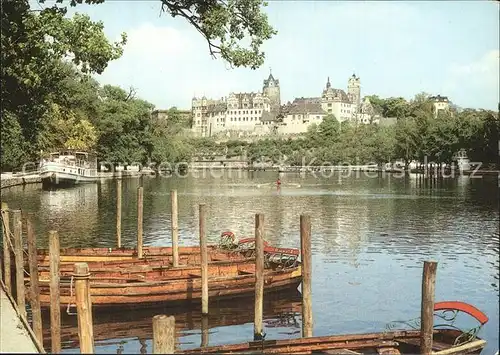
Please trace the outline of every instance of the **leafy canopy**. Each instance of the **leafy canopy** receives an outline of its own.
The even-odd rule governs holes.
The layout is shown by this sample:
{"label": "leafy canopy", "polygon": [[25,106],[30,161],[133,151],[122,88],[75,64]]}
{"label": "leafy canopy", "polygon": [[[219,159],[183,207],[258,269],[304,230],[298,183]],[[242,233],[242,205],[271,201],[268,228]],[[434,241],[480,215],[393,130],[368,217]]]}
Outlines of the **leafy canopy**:
{"label": "leafy canopy", "polygon": [[[269,24],[267,15],[261,9],[269,4],[262,0],[159,0],[161,4],[161,10],[175,18],[179,17],[183,18],[191,25],[206,39],[209,51],[214,58],[219,56],[225,60],[234,67],[249,67],[253,69],[259,68],[264,62],[265,55],[261,48],[263,42],[270,39],[278,32]],[[70,5],[75,6],[84,2],[88,4],[100,4],[105,0],[71,0]],[[57,0],[56,3],[62,3],[62,0]]]}

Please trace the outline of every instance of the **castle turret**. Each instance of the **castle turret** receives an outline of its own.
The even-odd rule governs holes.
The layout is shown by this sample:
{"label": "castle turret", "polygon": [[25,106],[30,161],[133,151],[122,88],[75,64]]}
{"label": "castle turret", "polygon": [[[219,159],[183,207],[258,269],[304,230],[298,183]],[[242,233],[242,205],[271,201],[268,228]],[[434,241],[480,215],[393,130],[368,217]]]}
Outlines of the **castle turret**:
{"label": "castle turret", "polygon": [[269,98],[271,106],[271,110],[278,111],[281,105],[280,92],[279,80],[274,78],[271,71],[268,79],[263,81],[263,95]]}
{"label": "castle turret", "polygon": [[348,83],[348,93],[350,100],[351,98],[352,103],[359,107],[360,103],[361,92],[360,85],[360,78],[354,74],[349,78]]}

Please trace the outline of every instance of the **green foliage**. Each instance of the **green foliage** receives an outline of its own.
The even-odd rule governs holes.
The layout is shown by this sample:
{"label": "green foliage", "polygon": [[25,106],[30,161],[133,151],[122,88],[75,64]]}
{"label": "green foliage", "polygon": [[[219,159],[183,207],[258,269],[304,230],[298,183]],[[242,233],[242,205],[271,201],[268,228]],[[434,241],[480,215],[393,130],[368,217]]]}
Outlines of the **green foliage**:
{"label": "green foliage", "polygon": [[6,112],[2,114],[1,125],[1,161],[2,170],[11,171],[14,169],[19,168],[20,164],[24,161],[25,155],[25,142],[23,139],[22,132],[17,117],[10,112]]}
{"label": "green foliage", "polygon": [[421,93],[409,102],[401,98],[381,99],[375,96],[370,97],[371,101],[387,112],[400,117],[393,126],[359,125],[347,122],[340,123],[332,116],[328,116],[318,125],[311,125],[306,133],[297,139],[263,139],[250,144],[234,141],[218,144],[205,138],[195,148],[196,154],[202,147],[206,150],[231,152],[228,156],[245,149],[251,163],[264,162],[281,163],[293,165],[309,164],[314,165],[347,163],[351,164],[384,163],[401,159],[407,164],[414,160],[423,162],[425,156],[428,162],[451,163],[459,149],[466,149],[472,161],[481,161],[485,163],[498,161],[498,138],[500,130],[498,115],[490,111],[478,110],[466,110],[462,112],[441,112],[435,117],[433,105],[427,94]]}
{"label": "green foliage", "polygon": [[[168,13],[173,17],[182,17],[199,32],[206,40],[210,54],[214,57],[219,56],[235,67],[249,67],[253,69],[259,68],[264,62],[265,55],[261,48],[263,43],[277,33],[268,22],[267,15],[261,10],[268,5],[262,0],[213,0],[209,1],[199,0],[160,0],[164,12]],[[96,4],[103,3],[105,0],[71,0],[71,7],[79,3]],[[61,5],[54,5],[55,9]],[[60,8],[65,11],[65,7]]]}
{"label": "green foliage", "polygon": [[36,159],[40,150],[49,149],[56,143],[62,143],[54,135],[58,120],[73,117],[76,122],[87,117],[81,112],[72,112],[72,107],[65,106],[64,97],[58,96],[65,91],[69,79],[75,86],[76,72],[69,63],[77,65],[84,74],[101,73],[110,61],[118,58],[122,52],[122,47],[125,43],[125,36],[120,43],[110,44],[104,35],[102,23],[93,23],[87,15],[76,15],[72,18],[65,17],[66,9],[59,9],[55,6],[38,12],[30,10],[28,0],[4,0],[2,4],[2,27],[1,36],[2,46],[1,87],[3,116],[8,114],[16,119],[21,131],[21,140],[30,144],[23,144],[24,157],[31,160]]}
{"label": "green foliage", "polygon": [[[262,43],[277,33],[269,24],[266,14],[262,12],[262,8],[268,5],[262,0],[216,0],[210,1],[194,0],[161,0],[163,10],[175,17],[179,16],[184,18],[206,38],[211,56],[219,55],[234,67],[248,67],[255,69],[263,65],[265,55],[261,50]],[[247,46],[243,45],[243,39],[250,42]]]}

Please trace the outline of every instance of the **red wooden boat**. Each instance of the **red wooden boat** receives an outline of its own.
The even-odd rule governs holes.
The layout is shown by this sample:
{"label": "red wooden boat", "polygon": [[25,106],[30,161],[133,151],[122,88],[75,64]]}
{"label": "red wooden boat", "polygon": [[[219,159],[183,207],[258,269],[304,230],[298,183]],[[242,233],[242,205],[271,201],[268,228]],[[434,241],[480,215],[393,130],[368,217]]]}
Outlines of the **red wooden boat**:
{"label": "red wooden boat", "polygon": [[[201,286],[200,267],[199,267],[173,268],[182,270],[177,278],[172,276],[176,271],[167,270],[168,276],[160,276],[161,270],[150,274],[146,272],[140,275],[136,275],[116,277],[90,277],[90,291],[93,307],[104,306],[111,307],[117,305],[147,306],[165,302],[182,301],[191,301],[201,299]],[[254,292],[255,282],[255,264],[251,262],[222,262],[209,267],[209,278],[208,282],[210,298],[232,298],[240,296],[250,295]],[[297,261],[295,265],[285,267],[281,266],[273,269],[265,269],[264,274],[265,283],[264,292],[272,291],[296,289],[302,280],[301,267]],[[70,280],[62,278],[60,286],[60,299],[61,305],[71,304],[75,302],[74,289],[74,283]],[[50,307],[50,293],[49,282],[46,278],[39,281],[40,295],[40,302],[42,307]]]}
{"label": "red wooden boat", "polygon": [[[267,340],[192,349],[181,351],[175,353],[216,353],[220,354],[241,353],[265,353],[308,354],[315,353],[338,354],[420,354],[420,338],[419,319],[407,322],[397,322],[397,324],[404,324],[414,329],[389,330],[385,332],[365,334],[353,334],[280,340]],[[435,326],[433,340],[433,355],[472,354],[480,354],[487,341],[478,338],[477,334],[483,325],[488,321],[488,317],[474,306],[458,301],[440,302],[435,304],[436,315],[447,323]],[[454,323],[458,312],[466,313],[476,319],[479,325],[471,329],[461,330]],[[394,324],[388,327],[393,328]]]}
{"label": "red wooden boat", "polygon": [[[171,262],[172,256],[172,247],[143,247],[143,258],[139,259],[136,248],[64,248],[60,250],[60,264],[80,262],[114,262],[121,263],[134,262],[141,260],[161,259]],[[231,260],[242,260],[254,257],[255,243],[255,238],[246,238],[238,240],[232,232],[223,232],[221,235],[217,244],[208,246],[208,250],[209,258],[214,261]],[[178,248],[181,263],[199,263],[200,254],[200,250],[199,246],[183,246]],[[49,249],[37,249],[37,255],[38,261],[40,266],[49,266]],[[284,252],[295,254],[297,249],[278,248]],[[272,248],[266,240],[264,244],[266,252],[273,252]]]}

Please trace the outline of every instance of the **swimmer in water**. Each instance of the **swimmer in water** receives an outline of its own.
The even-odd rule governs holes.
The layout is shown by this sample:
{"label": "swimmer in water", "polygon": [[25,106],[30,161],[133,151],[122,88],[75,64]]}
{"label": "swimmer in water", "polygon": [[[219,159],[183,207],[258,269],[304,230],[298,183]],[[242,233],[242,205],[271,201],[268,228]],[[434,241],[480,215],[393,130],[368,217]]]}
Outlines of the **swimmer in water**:
{"label": "swimmer in water", "polygon": [[281,185],[281,181],[279,177],[278,178],[276,182],[278,190],[279,189]]}

